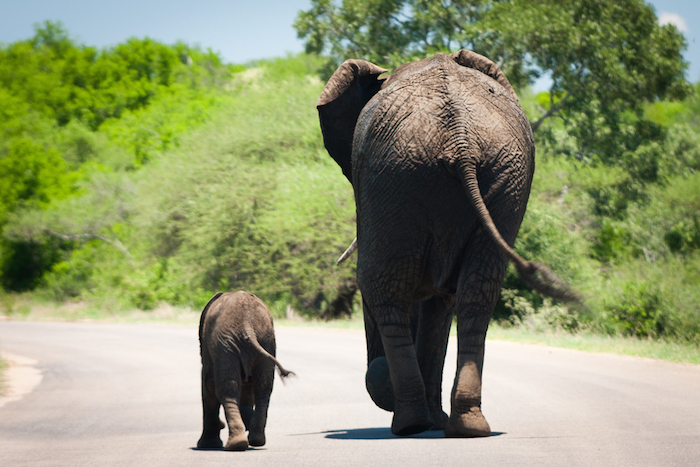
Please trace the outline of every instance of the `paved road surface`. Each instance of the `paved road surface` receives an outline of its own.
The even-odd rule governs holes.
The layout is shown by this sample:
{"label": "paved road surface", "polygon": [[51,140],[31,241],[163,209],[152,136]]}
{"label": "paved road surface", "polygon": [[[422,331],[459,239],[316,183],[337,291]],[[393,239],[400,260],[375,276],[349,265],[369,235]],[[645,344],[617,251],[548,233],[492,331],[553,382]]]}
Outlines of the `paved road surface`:
{"label": "paved road surface", "polygon": [[[269,414],[266,446],[241,453],[193,450],[201,429],[198,344],[195,327],[74,323],[39,323],[0,321],[0,350],[35,360],[44,378],[32,392],[0,407],[0,466],[269,466],[504,466],[700,466],[700,367],[492,341],[487,341],[483,408],[494,432],[490,439],[442,439],[442,432],[430,432],[409,438],[396,438],[389,431],[391,415],[373,406],[363,387],[365,350],[362,331],[278,327],[278,359],[299,376],[284,385],[277,379]],[[446,369],[445,402],[449,393],[455,369],[455,347],[451,341]]]}

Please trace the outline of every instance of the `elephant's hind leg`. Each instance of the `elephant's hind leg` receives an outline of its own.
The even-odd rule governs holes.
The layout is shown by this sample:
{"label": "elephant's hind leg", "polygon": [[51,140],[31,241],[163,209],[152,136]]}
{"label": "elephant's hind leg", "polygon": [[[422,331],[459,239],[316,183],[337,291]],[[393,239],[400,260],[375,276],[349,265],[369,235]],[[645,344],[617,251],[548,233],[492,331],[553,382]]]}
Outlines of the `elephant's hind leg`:
{"label": "elephant's hind leg", "polygon": [[380,331],[390,370],[391,381],[394,391],[394,415],[391,428],[394,434],[404,436],[419,433],[430,429],[433,424],[427,405],[425,388],[418,363],[411,333],[409,313],[396,307],[384,306],[375,308],[375,314]]}
{"label": "elephant's hind leg", "polygon": [[481,410],[482,373],[483,367],[485,338],[492,311],[498,299],[500,290],[506,271],[507,261],[497,247],[488,237],[477,235],[470,246],[461,271],[457,294],[455,310],[458,320],[458,354],[457,371],[451,397],[451,413],[445,432],[445,437],[483,437],[491,435],[490,427]]}
{"label": "elephant's hind leg", "polygon": [[222,354],[219,359],[219,365],[216,371],[216,379],[215,383],[217,396],[223,406],[225,415],[229,430],[229,435],[224,447],[225,450],[236,451],[242,451],[248,449],[248,439],[246,435],[246,429],[240,413],[239,406],[242,388],[240,362],[237,355],[231,354]]}

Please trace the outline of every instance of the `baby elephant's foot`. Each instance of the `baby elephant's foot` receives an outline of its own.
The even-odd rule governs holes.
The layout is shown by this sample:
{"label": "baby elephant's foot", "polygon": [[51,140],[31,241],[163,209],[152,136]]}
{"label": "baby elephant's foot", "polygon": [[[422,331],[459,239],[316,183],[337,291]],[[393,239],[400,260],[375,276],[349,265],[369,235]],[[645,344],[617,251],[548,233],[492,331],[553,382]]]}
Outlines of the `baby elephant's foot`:
{"label": "baby elephant's foot", "polygon": [[223,447],[223,444],[218,435],[212,436],[205,437],[203,434],[197,443],[197,448],[204,449],[218,449]]}
{"label": "baby elephant's foot", "polygon": [[244,431],[240,433],[235,435],[230,435],[225,445],[224,449],[228,451],[243,451],[247,450],[248,446],[248,439]]}
{"label": "baby elephant's foot", "polygon": [[258,447],[260,446],[264,446],[266,442],[265,434],[263,433],[256,433],[250,432],[248,437],[249,445]]}
{"label": "baby elephant's foot", "polygon": [[453,411],[450,416],[447,425],[444,430],[445,437],[450,438],[461,438],[488,437],[491,433],[490,427],[482,413],[480,407],[471,407],[466,413],[456,414]]}

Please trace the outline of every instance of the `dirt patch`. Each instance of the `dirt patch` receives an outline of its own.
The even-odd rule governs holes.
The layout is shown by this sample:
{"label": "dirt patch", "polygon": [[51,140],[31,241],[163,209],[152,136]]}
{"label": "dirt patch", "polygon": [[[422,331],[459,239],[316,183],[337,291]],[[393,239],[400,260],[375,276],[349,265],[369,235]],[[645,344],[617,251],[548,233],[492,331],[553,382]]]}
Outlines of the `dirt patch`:
{"label": "dirt patch", "polygon": [[38,362],[34,360],[24,357],[4,352],[0,352],[0,357],[7,365],[3,373],[1,384],[2,384],[2,392],[0,396],[0,408],[6,404],[20,399],[25,395],[29,393],[40,383],[43,378],[43,374],[36,366]]}

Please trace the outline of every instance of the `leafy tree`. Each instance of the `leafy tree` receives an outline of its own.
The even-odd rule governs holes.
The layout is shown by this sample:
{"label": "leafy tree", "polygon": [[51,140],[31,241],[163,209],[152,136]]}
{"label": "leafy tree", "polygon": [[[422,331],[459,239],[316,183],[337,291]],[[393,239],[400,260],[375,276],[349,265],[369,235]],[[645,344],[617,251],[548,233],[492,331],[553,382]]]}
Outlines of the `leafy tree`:
{"label": "leafy tree", "polygon": [[99,51],[92,47],[81,46],[73,42],[61,24],[47,21],[42,27],[36,27],[35,36],[29,40],[16,42],[0,49],[0,89],[24,101],[32,110],[53,119],[62,126],[73,120],[80,120],[95,131],[106,119],[120,117],[125,110],[135,111],[148,105],[161,90],[181,81],[195,88],[207,83],[207,74],[214,82],[229,70],[212,51],[205,53],[180,43],[173,46],[161,44],[149,38],[139,39],[133,38],[112,48]]}
{"label": "leafy tree", "polygon": [[6,213],[15,209],[18,205],[39,207],[45,206],[52,200],[58,200],[67,196],[72,192],[72,184],[75,179],[74,174],[68,173],[65,162],[56,150],[45,148],[25,139],[15,139],[6,154],[0,158],[0,171],[3,175],[0,179],[0,226],[4,225]]}
{"label": "leafy tree", "polygon": [[683,76],[688,64],[682,60],[682,52],[686,46],[683,36],[673,25],[659,26],[653,8],[641,0],[509,0],[342,0],[312,0],[312,9],[300,12],[294,24],[299,37],[306,40],[306,51],[328,55],[334,67],[347,58],[362,58],[389,66],[441,52],[451,52],[461,48],[469,48],[489,57],[502,67],[514,87],[522,87],[544,73],[552,77],[549,102],[541,117],[532,122],[535,130],[552,115],[577,120],[578,136],[588,147],[601,127],[596,122],[602,120],[615,138],[625,112],[641,113],[641,104],[666,97],[681,98],[691,91]]}
{"label": "leafy tree", "polygon": [[[665,98],[680,99],[694,92],[683,77],[688,65],[681,56],[686,46],[684,38],[674,25],[660,26],[652,7],[641,0],[508,0],[458,1],[436,0],[313,0],[311,9],[300,13],[295,24],[299,37],[306,39],[307,51],[327,54],[332,68],[347,57],[365,58],[388,66],[440,52],[450,52],[464,46],[489,57],[501,67],[516,88],[532,83],[535,78],[544,75],[551,77],[551,88],[538,99],[540,112],[531,122],[539,147],[547,152],[565,152],[577,158],[621,166],[628,174],[628,178],[600,193],[591,193],[601,207],[600,212],[617,215],[631,202],[644,199],[645,184],[664,181],[662,163],[668,130],[644,117],[646,105]],[[567,136],[567,144],[561,147],[562,133]],[[541,126],[556,116],[556,124]]]}
{"label": "leafy tree", "polygon": [[[52,200],[59,200],[72,194],[75,175],[69,172],[64,161],[56,150],[48,149],[24,139],[15,139],[4,156],[0,153],[0,229],[7,223],[7,215],[20,207],[44,207]],[[0,240],[0,283],[3,287],[14,290],[23,290],[36,287],[44,271],[56,261],[65,243],[57,240],[47,242],[25,241],[15,241],[4,238]]]}
{"label": "leafy tree", "polygon": [[546,119],[557,116],[564,119],[572,135],[577,138],[583,153],[595,153],[606,159],[613,159],[618,154],[621,141],[632,150],[644,140],[658,139],[657,129],[640,120],[646,103],[665,98],[683,98],[692,91],[683,77],[688,65],[681,56],[686,46],[684,36],[672,25],[659,26],[653,8],[641,0],[513,0],[494,5],[485,19],[475,27],[485,36],[494,30],[492,45],[486,48],[496,52],[505,50],[520,57],[533,76],[548,74],[552,82],[542,115],[531,123],[536,131]]}
{"label": "leafy tree", "polygon": [[[83,217],[86,232],[76,232],[77,226],[53,222],[61,228],[40,230],[41,235],[12,233],[7,223],[24,215],[46,224],[42,211],[81,191],[75,182],[96,172],[138,168],[157,152],[178,144],[178,135],[206,120],[217,94],[212,88],[230,77],[233,67],[223,65],[216,54],[189,47],[185,44],[165,45],[149,39],[131,39],[114,47],[100,50],[75,43],[61,24],[48,21],[35,27],[35,34],[32,38],[6,45],[0,43],[0,235],[0,284],[15,291],[36,287],[45,272],[69,250],[90,239],[96,239],[114,245],[128,254],[111,227],[116,222],[107,216],[97,223],[85,212]],[[131,153],[131,162],[123,155],[127,150]]]}
{"label": "leafy tree", "polygon": [[[363,58],[384,66],[394,67],[408,60],[422,58],[438,52],[447,52],[466,47],[483,54],[487,52],[482,46],[484,42],[478,32],[470,27],[482,19],[492,5],[492,0],[345,0],[338,2],[331,0],[312,0],[310,10],[300,12],[294,24],[299,38],[306,40],[306,52],[326,55],[329,59],[324,70],[328,76],[346,58]],[[509,78],[517,85],[522,77],[510,74]]]}

